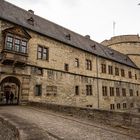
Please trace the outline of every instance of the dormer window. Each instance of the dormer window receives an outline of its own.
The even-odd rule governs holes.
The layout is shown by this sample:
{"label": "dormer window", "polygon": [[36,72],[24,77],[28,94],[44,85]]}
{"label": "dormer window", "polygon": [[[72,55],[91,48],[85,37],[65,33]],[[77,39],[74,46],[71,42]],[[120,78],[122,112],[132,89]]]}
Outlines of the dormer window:
{"label": "dormer window", "polygon": [[34,25],[34,21],[33,17],[31,17],[28,19],[27,20],[30,25]]}
{"label": "dormer window", "polygon": [[19,37],[15,35],[11,34],[8,33],[6,37],[5,44],[5,49],[7,50],[14,51],[19,53],[23,53],[26,54],[27,52],[27,39]]}
{"label": "dormer window", "polygon": [[68,34],[65,36],[67,40],[71,40],[71,36],[72,35]]}

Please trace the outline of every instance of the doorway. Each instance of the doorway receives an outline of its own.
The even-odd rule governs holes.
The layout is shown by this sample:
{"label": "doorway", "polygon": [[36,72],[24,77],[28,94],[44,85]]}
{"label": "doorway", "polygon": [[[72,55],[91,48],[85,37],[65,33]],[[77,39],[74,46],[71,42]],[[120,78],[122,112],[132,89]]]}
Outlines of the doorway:
{"label": "doorway", "polygon": [[19,104],[20,87],[20,83],[19,79],[18,79],[15,77],[9,76],[5,78],[0,82],[0,105],[15,105]]}

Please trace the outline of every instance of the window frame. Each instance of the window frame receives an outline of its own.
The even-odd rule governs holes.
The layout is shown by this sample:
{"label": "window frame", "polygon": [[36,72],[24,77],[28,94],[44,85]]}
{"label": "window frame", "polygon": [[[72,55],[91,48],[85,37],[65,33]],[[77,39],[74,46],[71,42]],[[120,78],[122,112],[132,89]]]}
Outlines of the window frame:
{"label": "window frame", "polygon": [[[39,97],[42,96],[42,85],[41,84],[37,84],[35,85],[35,92],[34,92],[34,96]],[[37,89],[39,90],[37,91]],[[39,92],[38,91],[39,91]],[[37,93],[38,92],[38,93]]]}
{"label": "window frame", "polygon": [[[11,33],[7,33],[5,39],[5,44],[4,49],[8,51],[14,52],[22,54],[25,54],[26,55],[28,51],[28,39],[27,39],[23,37],[21,37],[17,35]],[[12,45],[11,49],[8,49],[7,44],[8,43],[10,43]],[[12,37],[12,42],[8,41],[9,36],[11,39]],[[22,42],[25,42],[26,44],[27,45],[22,45]],[[23,53],[22,48],[24,46],[25,50]],[[19,42],[18,44],[16,41],[17,39]],[[17,48],[18,45],[18,51],[17,51],[16,47]]]}
{"label": "window frame", "polygon": [[102,86],[102,96],[108,96],[107,93],[107,86]]}
{"label": "window frame", "polygon": [[119,68],[117,67],[115,67],[115,75],[118,76],[119,76]]}
{"label": "window frame", "polygon": [[88,59],[86,59],[86,70],[92,70],[92,61]]}
{"label": "window frame", "polygon": [[132,72],[130,71],[128,71],[128,78],[132,79]]}
{"label": "window frame", "polygon": [[121,109],[121,104],[119,103],[116,104],[117,108],[117,109]]}
{"label": "window frame", "polygon": [[106,64],[101,64],[101,71],[102,73],[106,73]]}
{"label": "window frame", "polygon": [[125,97],[126,97],[126,88],[122,88],[122,96]]}
{"label": "window frame", "polygon": [[108,65],[108,74],[113,75],[113,66],[112,65]]}
{"label": "window frame", "polygon": [[123,69],[121,69],[121,76],[124,77],[125,77],[125,70]]}
{"label": "window frame", "polygon": [[78,96],[79,94],[79,86],[77,84],[75,87],[75,95]]}
{"label": "window frame", "polygon": [[79,59],[77,58],[75,58],[75,67],[79,68],[80,64],[79,63]]}
{"label": "window frame", "polygon": [[130,98],[131,97],[133,96],[133,89],[129,89]]}
{"label": "window frame", "polygon": [[116,96],[119,97],[120,95],[120,88],[116,87]]}
{"label": "window frame", "polygon": [[110,110],[115,110],[115,104],[110,104]]}
{"label": "window frame", "polygon": [[114,96],[114,87],[110,87],[110,96]]}
{"label": "window frame", "polygon": [[[37,59],[40,60],[49,60],[49,48],[45,46],[41,45],[38,45],[37,48]],[[44,59],[44,53],[46,55]],[[44,51],[45,50],[47,51]]]}
{"label": "window frame", "polygon": [[92,96],[93,95],[92,90],[92,85],[86,85],[86,95],[88,96]]}
{"label": "window frame", "polygon": [[68,72],[69,70],[69,64],[65,63],[64,66],[64,70]]}

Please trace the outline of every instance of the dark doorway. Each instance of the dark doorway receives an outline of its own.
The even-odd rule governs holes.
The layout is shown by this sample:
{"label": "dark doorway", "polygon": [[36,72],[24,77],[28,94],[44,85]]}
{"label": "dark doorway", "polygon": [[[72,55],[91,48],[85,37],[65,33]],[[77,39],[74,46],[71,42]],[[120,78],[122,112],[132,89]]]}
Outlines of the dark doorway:
{"label": "dark doorway", "polygon": [[9,76],[5,78],[0,82],[0,105],[17,105],[19,102],[20,84],[20,81],[15,77]]}

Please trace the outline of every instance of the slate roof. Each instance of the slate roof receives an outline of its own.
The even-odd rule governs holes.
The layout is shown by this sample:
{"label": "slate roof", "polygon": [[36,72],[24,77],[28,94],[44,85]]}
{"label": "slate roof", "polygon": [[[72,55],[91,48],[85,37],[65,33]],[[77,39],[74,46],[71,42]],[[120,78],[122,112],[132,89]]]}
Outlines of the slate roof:
{"label": "slate roof", "polygon": [[[54,23],[29,12],[10,3],[3,0],[0,0],[0,18],[11,22],[21,26],[39,33],[43,35],[48,36],[54,39],[58,40],[62,42],[70,45],[76,48],[78,48],[98,56],[103,57],[107,59],[110,59],[117,62],[122,63],[129,66],[137,68],[135,64],[125,55],[121,53],[104,46],[90,39],[85,38],[85,37],[67,29]],[[29,25],[28,19],[30,19],[31,17],[34,21],[34,25],[30,24]],[[65,36],[70,35],[70,40]]]}

